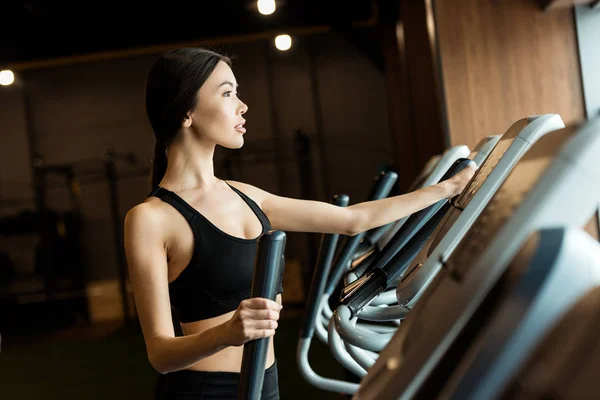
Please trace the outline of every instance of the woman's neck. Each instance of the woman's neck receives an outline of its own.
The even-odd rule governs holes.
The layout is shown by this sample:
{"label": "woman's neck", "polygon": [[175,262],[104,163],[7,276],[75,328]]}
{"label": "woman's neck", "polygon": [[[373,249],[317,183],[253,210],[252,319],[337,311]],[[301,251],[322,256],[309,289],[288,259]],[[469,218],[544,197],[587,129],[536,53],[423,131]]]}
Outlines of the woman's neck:
{"label": "woman's neck", "polygon": [[159,186],[168,187],[174,191],[184,191],[190,189],[209,188],[215,185],[218,181],[214,174],[214,164],[213,160],[215,148],[214,144],[203,144],[196,141],[176,141],[169,146],[167,153],[168,165],[164,176]]}

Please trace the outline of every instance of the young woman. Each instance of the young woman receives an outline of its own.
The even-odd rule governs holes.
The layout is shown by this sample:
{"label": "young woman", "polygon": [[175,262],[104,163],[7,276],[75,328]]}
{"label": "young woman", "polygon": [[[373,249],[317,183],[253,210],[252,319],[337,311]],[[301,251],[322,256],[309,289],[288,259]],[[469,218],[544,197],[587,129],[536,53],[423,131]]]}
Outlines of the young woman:
{"label": "young woman", "polygon": [[[205,49],[187,48],[167,52],[157,59],[148,76],[146,90],[146,110],[156,141],[153,171],[153,190],[144,201],[129,210],[125,219],[125,248],[136,305],[150,363],[160,373],[156,389],[157,398],[180,399],[236,398],[244,343],[254,339],[274,336],[281,307],[281,295],[274,301],[249,297],[258,237],[268,230],[296,231],[353,235],[397,220],[439,201],[460,193],[474,173],[474,168],[467,169],[450,180],[404,195],[342,207],[323,202],[284,198],[244,183],[222,180],[214,175],[213,154],[217,145],[232,149],[241,148],[244,142],[246,105],[238,97],[237,82],[227,57]],[[263,390],[263,399],[279,399],[276,361],[271,339],[267,360]],[[183,336],[175,336],[170,306],[179,314]]]}

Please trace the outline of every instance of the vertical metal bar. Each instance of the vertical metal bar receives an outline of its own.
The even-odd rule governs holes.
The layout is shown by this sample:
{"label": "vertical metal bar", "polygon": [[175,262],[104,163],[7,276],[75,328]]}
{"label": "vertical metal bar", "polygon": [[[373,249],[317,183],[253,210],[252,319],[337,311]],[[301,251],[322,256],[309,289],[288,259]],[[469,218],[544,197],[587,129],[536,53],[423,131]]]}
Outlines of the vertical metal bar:
{"label": "vertical metal bar", "polygon": [[[286,243],[286,234],[282,231],[273,230],[266,233],[258,239],[251,292],[251,298],[264,298],[276,301],[277,287],[281,277]],[[261,397],[264,379],[268,347],[271,338],[263,338],[250,341],[244,344],[237,400],[259,400]]]}

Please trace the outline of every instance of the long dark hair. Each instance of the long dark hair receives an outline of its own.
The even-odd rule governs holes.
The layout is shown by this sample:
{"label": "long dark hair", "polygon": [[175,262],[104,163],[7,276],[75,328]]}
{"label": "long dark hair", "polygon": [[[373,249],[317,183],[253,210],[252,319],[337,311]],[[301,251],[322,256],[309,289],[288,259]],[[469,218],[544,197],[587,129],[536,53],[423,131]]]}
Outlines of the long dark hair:
{"label": "long dark hair", "polygon": [[153,63],[146,82],[146,111],[156,139],[152,168],[151,185],[152,189],[156,188],[165,174],[167,167],[167,158],[166,149],[176,136],[187,113],[197,106],[197,92],[214,70],[219,61],[223,61],[231,67],[231,58],[214,51],[202,48],[179,48],[164,53]]}

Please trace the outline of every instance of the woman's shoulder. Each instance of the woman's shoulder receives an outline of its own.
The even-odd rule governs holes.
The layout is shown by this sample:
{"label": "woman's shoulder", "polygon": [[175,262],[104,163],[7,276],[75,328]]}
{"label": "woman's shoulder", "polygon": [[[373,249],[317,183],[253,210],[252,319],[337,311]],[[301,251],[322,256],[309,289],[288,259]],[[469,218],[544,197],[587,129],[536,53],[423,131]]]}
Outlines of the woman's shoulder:
{"label": "woman's shoulder", "polygon": [[142,202],[133,206],[126,212],[125,219],[125,225],[135,227],[141,229],[146,229],[162,225],[168,217],[168,209],[162,200],[154,197],[149,197]]}
{"label": "woman's shoulder", "polygon": [[132,206],[127,212],[128,215],[142,216],[141,215],[152,217],[151,216],[164,212],[163,201],[156,197],[148,197],[143,201]]}

